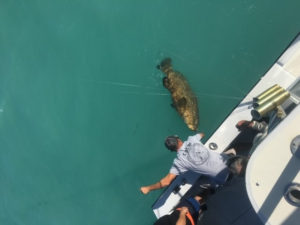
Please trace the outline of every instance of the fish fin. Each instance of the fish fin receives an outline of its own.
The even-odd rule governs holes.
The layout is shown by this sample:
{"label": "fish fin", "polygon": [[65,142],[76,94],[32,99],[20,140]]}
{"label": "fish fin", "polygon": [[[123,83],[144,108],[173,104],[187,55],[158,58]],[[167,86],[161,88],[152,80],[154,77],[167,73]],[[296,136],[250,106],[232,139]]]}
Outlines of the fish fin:
{"label": "fish fin", "polygon": [[181,108],[185,108],[187,103],[186,97],[185,99],[184,97],[180,99],[179,100],[176,104],[177,107]]}
{"label": "fish fin", "polygon": [[162,82],[163,80],[163,86],[168,89],[170,85],[169,79],[167,77],[163,77]]}

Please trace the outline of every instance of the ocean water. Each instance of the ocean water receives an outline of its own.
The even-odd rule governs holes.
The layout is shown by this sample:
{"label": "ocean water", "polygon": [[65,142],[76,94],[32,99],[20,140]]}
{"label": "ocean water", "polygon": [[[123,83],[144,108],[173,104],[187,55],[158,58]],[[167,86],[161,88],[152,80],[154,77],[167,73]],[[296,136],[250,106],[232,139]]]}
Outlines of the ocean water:
{"label": "ocean water", "polygon": [[300,30],[300,0],[263,0],[218,1],[214,0],[154,0],[150,1],[132,0],[43,0],[0,0],[0,224],[7,225],[87,225],[112,225],[116,224],[129,225],[152,224],[155,219],[151,206],[162,191],[155,191],[145,196],[140,193],[139,186],[152,184],[168,173],[174,155],[165,150],[163,143],[165,137],[170,134],[177,134],[184,138],[192,134],[175,111],[170,106],[171,101],[169,93],[162,86],[162,73],[155,67],[164,57],[172,57],[174,68],[184,74],[198,97],[200,120],[199,129],[209,136],[250,89],[275,61]]}

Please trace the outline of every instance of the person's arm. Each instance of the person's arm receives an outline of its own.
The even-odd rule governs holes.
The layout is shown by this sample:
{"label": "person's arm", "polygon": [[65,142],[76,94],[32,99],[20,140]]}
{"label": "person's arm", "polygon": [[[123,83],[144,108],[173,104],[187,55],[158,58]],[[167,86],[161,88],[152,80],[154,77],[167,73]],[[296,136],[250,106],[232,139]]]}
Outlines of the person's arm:
{"label": "person's arm", "polygon": [[267,127],[267,123],[263,121],[264,122],[252,121],[243,120],[239,121],[236,125],[236,126],[240,131],[245,129],[245,128],[249,127],[259,132],[263,132],[265,131]]}
{"label": "person's arm", "polygon": [[188,208],[186,207],[182,207],[180,211],[179,217],[176,223],[176,225],[186,225],[186,215],[188,212]]}
{"label": "person's arm", "polygon": [[167,186],[175,179],[176,175],[171,173],[168,174],[158,182],[154,184],[148,186],[144,186],[140,188],[140,190],[143,194],[147,194],[151,191],[153,190],[160,189]]}
{"label": "person's arm", "polygon": [[205,135],[204,133],[199,133],[200,137],[200,141]]}
{"label": "person's arm", "polygon": [[252,127],[252,122],[250,122],[252,121],[243,120],[239,121],[236,125],[236,128],[240,131],[241,131],[247,128],[248,127]]}
{"label": "person's arm", "polygon": [[252,121],[249,126],[253,128],[253,129],[258,131],[259,132],[265,132],[265,131],[267,127],[268,126],[266,122],[262,121],[264,122]]}
{"label": "person's arm", "polygon": [[200,141],[198,140],[202,141],[200,140],[206,135],[203,133],[198,133],[192,136],[189,136],[187,141]]}

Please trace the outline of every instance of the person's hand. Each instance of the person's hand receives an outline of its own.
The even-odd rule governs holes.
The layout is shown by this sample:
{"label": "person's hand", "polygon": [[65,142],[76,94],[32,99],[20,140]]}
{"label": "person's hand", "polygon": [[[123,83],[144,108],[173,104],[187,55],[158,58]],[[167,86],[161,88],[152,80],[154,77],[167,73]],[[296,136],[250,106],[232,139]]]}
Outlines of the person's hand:
{"label": "person's hand", "polygon": [[149,191],[150,191],[148,187],[141,187],[140,190],[144,195],[145,193],[145,195],[149,193]]}
{"label": "person's hand", "polygon": [[202,138],[206,135],[203,133],[199,133],[199,134],[201,137]]}
{"label": "person's hand", "polygon": [[236,128],[240,131],[245,129],[245,128],[249,127],[249,126],[251,122],[252,121],[243,120],[239,121],[236,125]]}
{"label": "person's hand", "polygon": [[187,207],[182,207],[180,211],[181,216],[182,215],[186,215],[189,211]]}

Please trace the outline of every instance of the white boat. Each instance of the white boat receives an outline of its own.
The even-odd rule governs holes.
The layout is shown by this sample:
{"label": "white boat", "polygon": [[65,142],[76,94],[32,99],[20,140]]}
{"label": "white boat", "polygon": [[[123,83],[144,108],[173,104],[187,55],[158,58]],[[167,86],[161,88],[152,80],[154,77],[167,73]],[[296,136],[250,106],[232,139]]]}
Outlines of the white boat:
{"label": "white boat", "polygon": [[[202,220],[197,224],[216,225],[246,225],[266,224],[273,225],[281,224],[288,225],[293,225],[300,224],[300,126],[300,33],[291,43],[286,50],[269,70],[257,83],[247,95],[218,128],[206,142],[205,146],[213,151],[222,152],[239,143],[240,139],[246,137],[241,137],[241,133],[236,129],[235,124],[241,120],[252,120],[255,111],[253,111],[253,98],[259,95],[267,89],[274,85],[278,85],[288,91],[290,95],[280,106],[285,110],[286,116],[280,122],[274,123],[267,135],[256,148],[248,163],[245,179],[234,179],[223,186],[207,201],[208,209],[204,214]],[[178,176],[173,183],[169,186],[152,206],[153,211],[157,218],[171,213],[180,200],[199,178],[199,175],[192,173],[188,173],[183,175]]]}

